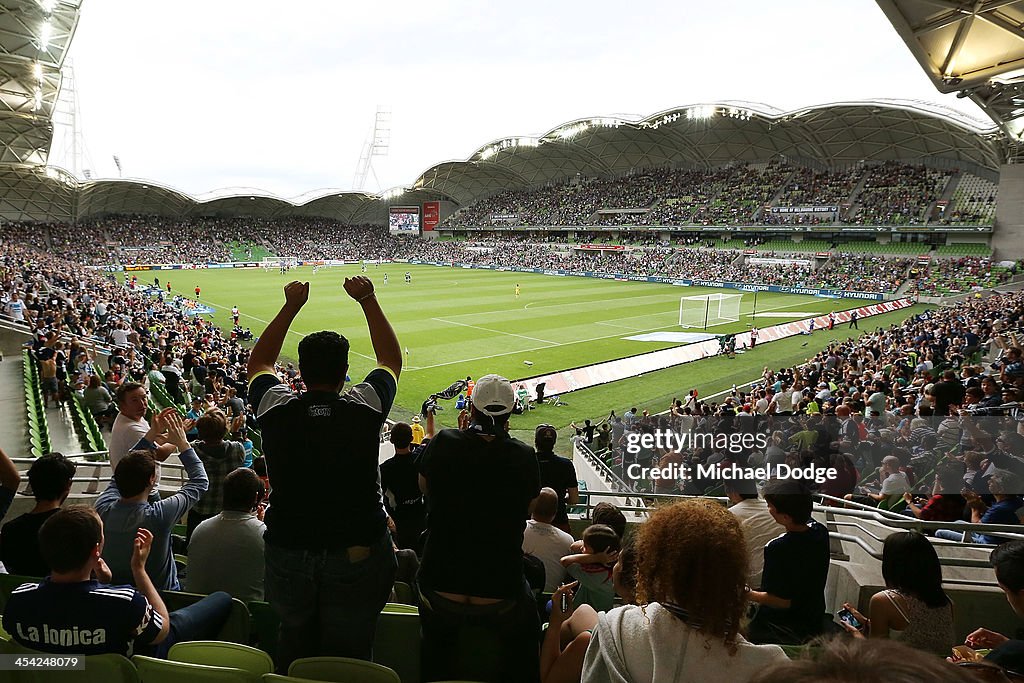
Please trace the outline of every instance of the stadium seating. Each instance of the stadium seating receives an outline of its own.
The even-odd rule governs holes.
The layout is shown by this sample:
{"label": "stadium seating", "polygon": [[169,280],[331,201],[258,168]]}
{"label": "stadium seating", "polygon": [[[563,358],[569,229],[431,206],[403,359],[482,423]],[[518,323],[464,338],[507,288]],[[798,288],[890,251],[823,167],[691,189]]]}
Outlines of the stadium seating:
{"label": "stadium seating", "polygon": [[341,657],[311,657],[294,661],[290,666],[288,672],[288,676],[304,680],[323,681],[358,681],[362,683],[404,683],[395,671],[385,666],[361,660]]}
{"label": "stadium seating", "polygon": [[[116,654],[104,654],[85,657],[84,668],[73,670],[38,670],[4,671],[3,680],[9,683],[139,683],[139,677],[137,669],[126,657]],[[43,655],[45,654],[22,646],[7,638],[0,636],[0,655]]]}
{"label": "stadium seating", "polygon": [[196,683],[259,683],[263,680],[261,676],[239,668],[195,664],[165,660],[140,655],[136,655],[131,659],[137,669],[141,683],[179,683],[186,680]]}
{"label": "stadium seating", "polygon": [[955,191],[953,199],[940,221],[941,223],[972,225],[992,225],[994,221],[998,195],[998,184],[971,174],[964,174],[960,179]]}
{"label": "stadium seating", "polygon": [[259,676],[274,672],[274,662],[267,653],[259,649],[231,642],[213,641],[193,641],[174,644],[168,654],[168,659],[172,661],[211,666],[237,668]]}
{"label": "stadium seating", "polygon": [[396,611],[396,607],[407,608],[411,606],[389,604],[379,618],[374,644],[373,661],[392,669],[399,674],[403,683],[419,681],[420,669],[420,618],[417,609]]}
{"label": "stadium seating", "polygon": [[77,394],[73,394],[68,403],[71,410],[72,418],[75,431],[83,448],[87,452],[98,452],[108,450],[99,426],[94,417]]}
{"label": "stadium seating", "polygon": [[971,256],[985,258],[992,256],[992,251],[989,245],[982,243],[954,243],[952,244],[938,246],[935,251],[937,256],[943,257],[944,256],[952,257]]}
{"label": "stadium seating", "polygon": [[23,353],[24,380],[26,400],[26,410],[30,451],[35,458],[51,451],[47,421],[36,361],[26,349]]}
{"label": "stadium seating", "polygon": [[[232,599],[232,606],[226,621],[218,634],[218,640],[245,645],[250,642],[251,617],[246,604],[237,599]],[[205,597],[198,594],[175,591],[160,591],[169,613],[193,604]]]}

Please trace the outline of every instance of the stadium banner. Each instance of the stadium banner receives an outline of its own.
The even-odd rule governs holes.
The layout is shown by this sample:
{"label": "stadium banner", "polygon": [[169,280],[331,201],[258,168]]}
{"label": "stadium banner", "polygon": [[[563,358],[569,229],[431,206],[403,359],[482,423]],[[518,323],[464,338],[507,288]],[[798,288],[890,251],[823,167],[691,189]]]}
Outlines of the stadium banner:
{"label": "stadium banner", "polygon": [[748,257],[746,261],[747,263],[755,265],[788,265],[811,266],[811,261],[804,259],[780,258],[760,257]]}
{"label": "stadium banner", "polygon": [[[718,355],[722,352],[722,347],[717,337],[702,342],[698,342],[549,374],[513,380],[513,386],[525,388],[530,395],[536,395],[537,384],[545,384],[545,395],[550,397],[619,380],[624,379]],[[811,321],[814,320],[814,328],[820,330],[828,326],[829,316],[824,315],[759,329],[757,345],[802,334],[811,334]],[[850,323],[854,312],[862,319],[907,308],[914,303],[905,298],[897,300],[866,305],[858,308],[834,312],[837,324]],[[738,349],[747,349],[750,343],[750,332],[742,332],[734,335]]]}
{"label": "stadium banner", "polygon": [[585,250],[608,251],[625,251],[625,245],[590,244],[583,244],[575,247],[576,249]]}
{"label": "stadium banner", "polygon": [[777,206],[771,208],[771,213],[785,214],[786,213],[835,213],[839,210],[838,206],[832,205],[830,206]]}
{"label": "stadium banner", "polygon": [[422,209],[422,227],[424,232],[429,231],[434,231],[440,223],[440,201],[423,202]]}

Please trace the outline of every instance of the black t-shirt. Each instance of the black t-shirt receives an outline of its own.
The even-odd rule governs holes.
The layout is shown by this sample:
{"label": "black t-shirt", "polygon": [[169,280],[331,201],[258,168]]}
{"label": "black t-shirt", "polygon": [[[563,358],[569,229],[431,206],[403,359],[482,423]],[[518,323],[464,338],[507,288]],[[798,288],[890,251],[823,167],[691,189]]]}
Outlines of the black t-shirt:
{"label": "black t-shirt", "polygon": [[764,565],[761,588],[765,592],[791,601],[790,609],[778,609],[762,606],[757,615],[756,620],[765,620],[788,628],[803,637],[816,635],[820,632],[825,610],[824,592],[830,561],[829,537],[827,529],[821,524],[813,520],[808,523],[808,530],[804,532],[788,532],[768,543],[764,550]]}
{"label": "black t-shirt", "polygon": [[269,544],[295,549],[318,550],[370,545],[386,532],[386,518],[378,479],[379,439],[380,429],[393,403],[398,383],[389,369],[377,368],[369,373],[364,381],[342,395],[311,391],[298,397],[272,373],[259,374],[252,379],[249,394],[261,432],[263,450],[273,487],[266,516],[265,541]]}
{"label": "black t-shirt", "polygon": [[932,395],[934,399],[934,415],[946,416],[950,405],[958,405],[962,403],[965,395],[965,389],[963,385],[960,381],[956,380],[948,381],[944,380],[933,384]]}
{"label": "black t-shirt", "polygon": [[577,474],[571,460],[558,456],[552,452],[537,452],[537,458],[540,470],[540,487],[551,487],[558,495],[558,510],[553,521],[554,524],[568,523],[567,510],[567,498],[569,489],[578,488]]}
{"label": "black t-shirt", "polygon": [[414,453],[410,452],[403,454],[397,454],[380,465],[381,485],[387,509],[394,515],[395,511],[412,506],[420,507],[422,503],[422,496],[418,483],[418,476],[419,472]]}
{"label": "black t-shirt", "polygon": [[472,432],[446,429],[431,439],[420,460],[420,472],[428,481],[428,534],[420,570],[420,584],[431,590],[498,599],[513,599],[523,591],[522,542],[530,502],[540,493],[540,479],[537,459],[531,447],[512,437],[498,437],[490,441]]}
{"label": "black t-shirt", "polygon": [[10,574],[32,577],[42,577],[49,574],[49,567],[40,554],[38,542],[38,532],[44,522],[59,510],[55,509],[50,511],[34,514],[24,514],[3,525],[0,535],[0,560]]}

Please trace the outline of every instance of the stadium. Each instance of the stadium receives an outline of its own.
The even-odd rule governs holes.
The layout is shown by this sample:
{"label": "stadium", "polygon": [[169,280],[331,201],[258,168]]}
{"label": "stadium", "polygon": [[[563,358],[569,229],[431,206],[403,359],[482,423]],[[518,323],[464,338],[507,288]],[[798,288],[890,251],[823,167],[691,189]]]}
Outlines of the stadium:
{"label": "stadium", "polygon": [[[1024,172],[1021,167],[1024,2],[876,1],[936,90],[938,103],[909,99],[854,99],[788,108],[737,100],[698,101],[638,116],[596,114],[485,142],[463,159],[436,162],[408,183],[386,191],[314,189],[292,199],[245,186],[195,195],[152,178],[103,178],[52,163],[76,82],[68,57],[80,18],[92,6],[79,0],[0,0],[0,400],[0,563],[0,680],[208,681],[624,681],[943,680],[1024,673],[1019,636],[1024,609],[1024,330]],[[364,181],[383,134],[376,128],[359,164]],[[949,97],[974,103],[983,120],[950,105]]]}

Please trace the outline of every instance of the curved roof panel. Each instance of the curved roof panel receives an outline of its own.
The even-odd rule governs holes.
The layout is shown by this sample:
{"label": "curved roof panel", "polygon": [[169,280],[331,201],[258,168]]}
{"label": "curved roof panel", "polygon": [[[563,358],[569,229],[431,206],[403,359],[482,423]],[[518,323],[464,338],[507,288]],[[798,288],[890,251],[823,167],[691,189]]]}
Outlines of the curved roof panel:
{"label": "curved roof panel", "polygon": [[[915,102],[875,101],[826,104],[785,112],[762,104],[733,102],[697,104],[659,112],[646,118],[598,117],[567,122],[540,136],[520,136],[496,140],[482,147],[464,161],[444,161],[423,172],[412,188],[401,188],[378,195],[324,188],[289,200],[252,188],[225,188],[196,197],[148,180],[61,181],[59,194],[47,189],[59,204],[52,213],[65,216],[77,202],[76,219],[104,213],[144,213],[171,216],[199,215],[318,216],[349,222],[384,222],[388,206],[446,198],[462,206],[501,190],[531,187],[580,175],[593,176],[623,173],[636,168],[672,166],[712,168],[735,162],[759,162],[783,155],[799,162],[833,167],[864,161],[946,159],[995,171],[1003,161],[1005,137],[996,127],[985,128],[965,116]],[[7,120],[15,134],[0,145],[0,161],[15,165],[45,157],[46,137],[31,119],[12,116]],[[46,175],[34,172],[0,170],[0,189],[23,177],[27,189],[9,190],[27,199]],[[27,201],[22,219],[39,220],[50,213]],[[3,207],[10,219],[19,218],[11,206]],[[62,199],[70,192],[73,202]]]}
{"label": "curved roof panel", "polygon": [[85,182],[78,190],[78,214],[81,219],[95,214],[119,213],[132,213],[175,217],[183,214],[195,202],[192,198],[171,188],[143,180],[114,179]]}
{"label": "curved roof panel", "polygon": [[77,181],[71,176],[56,169],[48,169],[44,172],[43,167],[37,166],[8,164],[0,166],[0,219],[16,221],[65,222],[73,221],[75,201],[77,190]]}
{"label": "curved roof panel", "polygon": [[765,105],[733,102],[697,104],[660,112],[646,118],[598,117],[567,122],[540,136],[518,136],[496,140],[478,149],[466,161],[446,161],[423,172],[414,187],[433,190],[464,204],[502,189],[530,187],[580,174],[590,176],[620,173],[637,168],[667,166],[712,168],[734,162],[758,162],[782,155],[830,166],[869,161],[939,157],[996,170],[1003,161],[1003,147],[998,130],[966,117],[914,102],[872,101],[827,104],[786,112]]}

